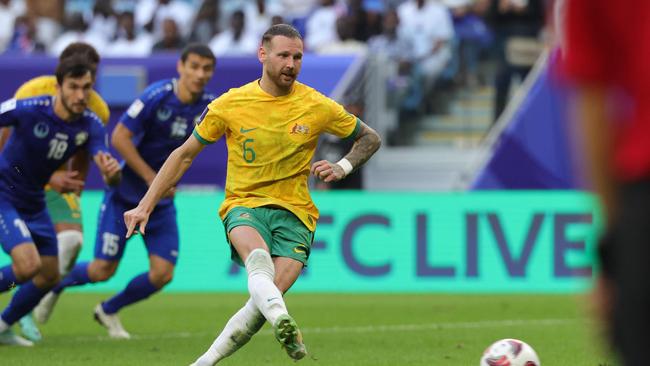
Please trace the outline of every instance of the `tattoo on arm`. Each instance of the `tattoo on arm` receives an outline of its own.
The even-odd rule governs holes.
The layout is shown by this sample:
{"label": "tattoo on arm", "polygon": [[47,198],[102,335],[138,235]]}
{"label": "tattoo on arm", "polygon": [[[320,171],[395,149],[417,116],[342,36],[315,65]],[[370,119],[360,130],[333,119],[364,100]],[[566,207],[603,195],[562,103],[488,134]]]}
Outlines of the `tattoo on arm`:
{"label": "tattoo on arm", "polygon": [[377,132],[361,121],[361,128],[349,153],[345,157],[352,165],[356,169],[365,163],[379,148],[381,144],[381,139]]}

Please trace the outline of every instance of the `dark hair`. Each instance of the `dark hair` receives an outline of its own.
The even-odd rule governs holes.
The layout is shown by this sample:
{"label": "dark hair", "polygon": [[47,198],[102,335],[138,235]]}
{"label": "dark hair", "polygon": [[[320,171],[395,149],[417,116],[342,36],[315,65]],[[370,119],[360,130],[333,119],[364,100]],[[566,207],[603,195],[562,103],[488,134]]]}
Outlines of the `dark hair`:
{"label": "dark hair", "polygon": [[189,43],[183,50],[180,57],[182,62],[185,62],[190,54],[195,54],[199,56],[213,60],[216,64],[216,58],[214,54],[208,46],[204,44],[200,43]]}
{"label": "dark hair", "polygon": [[83,77],[86,73],[90,72],[92,76],[94,71],[93,67],[83,55],[74,55],[61,60],[58,65],[55,73],[58,85],[63,85],[63,80],[67,77],[78,78]]}
{"label": "dark hair", "polygon": [[90,64],[95,65],[99,64],[100,60],[100,56],[96,50],[93,46],[87,43],[81,42],[73,42],[64,49],[59,56],[59,62],[61,62],[65,59],[74,56],[78,55],[86,59]]}
{"label": "dark hair", "polygon": [[266,44],[271,41],[273,37],[278,36],[284,36],[288,38],[296,38],[302,41],[302,37],[297,29],[290,25],[286,24],[277,24],[272,26],[263,34],[262,39],[262,43]]}

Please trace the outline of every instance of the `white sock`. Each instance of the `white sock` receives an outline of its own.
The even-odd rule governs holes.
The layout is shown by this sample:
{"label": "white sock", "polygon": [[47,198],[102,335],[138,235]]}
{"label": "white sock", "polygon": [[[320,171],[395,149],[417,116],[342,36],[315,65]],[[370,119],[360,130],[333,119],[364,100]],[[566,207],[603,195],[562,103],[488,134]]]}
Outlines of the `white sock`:
{"label": "white sock", "polygon": [[8,324],[3,320],[0,317],[0,333],[5,331],[10,328]]}
{"label": "white sock", "polygon": [[76,230],[65,230],[57,233],[59,269],[62,276],[66,276],[72,268],[81,248],[83,239],[82,233]]}
{"label": "white sock", "polygon": [[255,333],[261,329],[266,320],[250,298],[245,305],[234,315],[230,319],[222,331],[210,347],[193,365],[196,366],[212,366],[222,359],[230,355],[247,343]]}
{"label": "white sock", "polygon": [[245,265],[248,272],[248,286],[249,292],[254,303],[267,320],[273,325],[279,316],[288,313],[283,298],[282,294],[274,283],[274,277],[275,271],[272,259],[269,253],[262,249],[254,249],[249,255],[246,261]]}

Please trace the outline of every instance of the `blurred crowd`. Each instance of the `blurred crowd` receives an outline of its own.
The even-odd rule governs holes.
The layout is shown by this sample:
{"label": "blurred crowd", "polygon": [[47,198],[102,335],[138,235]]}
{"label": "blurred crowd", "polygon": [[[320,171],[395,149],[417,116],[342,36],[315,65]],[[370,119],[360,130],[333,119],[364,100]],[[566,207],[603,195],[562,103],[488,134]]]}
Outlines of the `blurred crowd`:
{"label": "blurred crowd", "polygon": [[479,62],[487,53],[496,60],[495,85],[496,92],[495,115],[499,115],[504,108],[512,76],[526,73],[537,55],[540,35],[544,22],[546,0],[93,0],[0,0],[0,52],[6,54],[24,54],[43,53],[56,56],[71,42],[82,41],[93,44],[103,57],[144,57],[156,52],[179,51],[187,42],[196,41],[208,44],[216,55],[255,55],[262,34],[270,25],[283,22],[292,24],[304,35],[306,51],[321,54],[348,54],[352,53],[380,55],[395,66],[395,74],[390,80],[391,87],[401,95],[399,99],[400,108],[407,110],[421,108],[423,98],[441,81],[450,81],[471,87],[485,82],[478,69]]}

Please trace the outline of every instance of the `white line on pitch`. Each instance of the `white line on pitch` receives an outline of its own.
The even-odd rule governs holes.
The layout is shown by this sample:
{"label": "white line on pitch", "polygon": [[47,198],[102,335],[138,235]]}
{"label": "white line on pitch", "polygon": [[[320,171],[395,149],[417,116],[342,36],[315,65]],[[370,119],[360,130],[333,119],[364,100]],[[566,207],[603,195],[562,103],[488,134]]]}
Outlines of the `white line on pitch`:
{"label": "white line on pitch", "polygon": [[[470,322],[444,322],[438,323],[379,325],[356,326],[340,327],[342,326],[324,327],[311,327],[301,328],[301,331],[306,334],[362,333],[384,332],[405,331],[415,331],[445,329],[471,329],[505,327],[532,326],[547,326],[568,325],[587,322],[586,320],[577,318],[571,318],[561,319],[535,319],[523,320],[519,319],[501,320],[494,320]],[[178,339],[200,337],[212,335],[216,337],[222,329],[216,329],[213,331],[189,332],[180,332],[153,334],[132,335],[132,340]],[[84,337],[64,337],[66,343],[69,340],[75,342],[85,342],[113,340],[107,336],[88,336]],[[270,334],[273,332],[269,328],[258,332],[264,334]]]}

